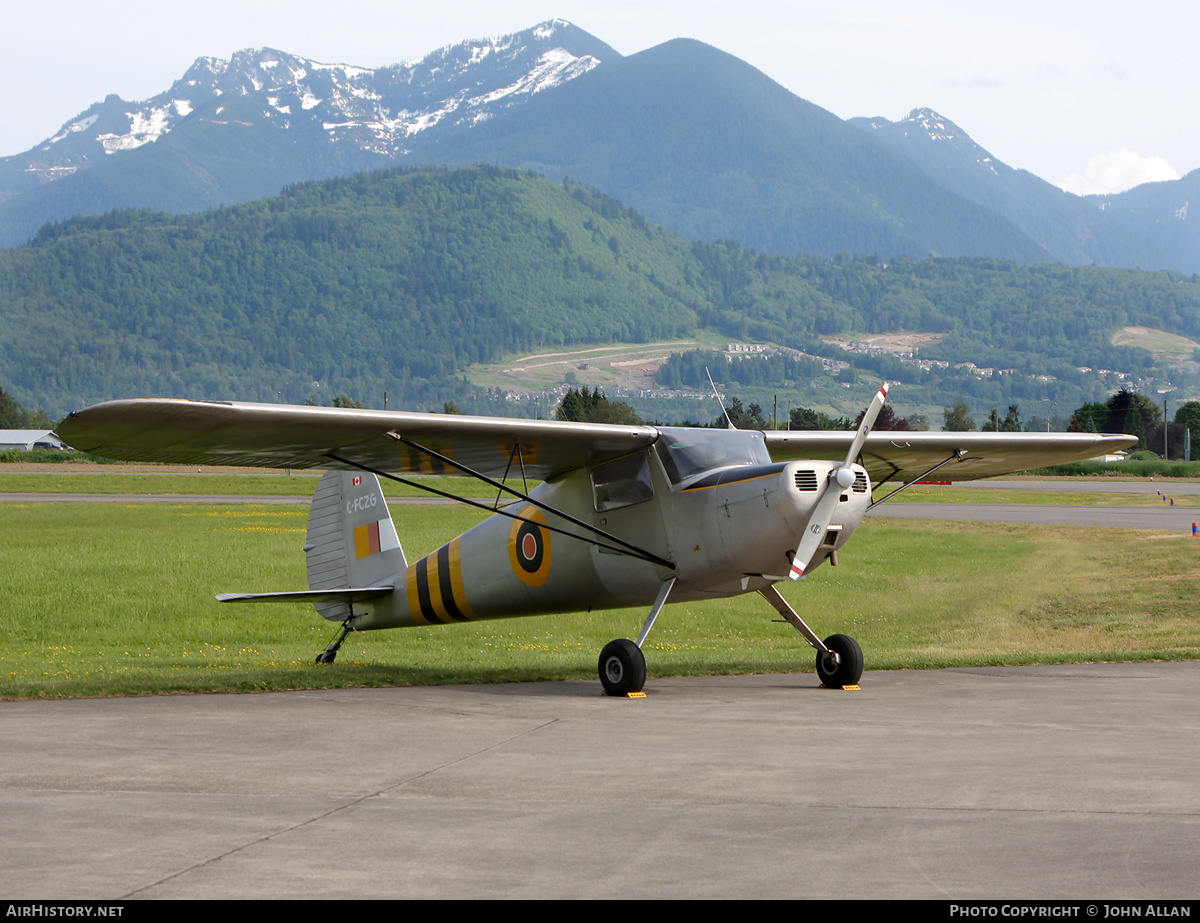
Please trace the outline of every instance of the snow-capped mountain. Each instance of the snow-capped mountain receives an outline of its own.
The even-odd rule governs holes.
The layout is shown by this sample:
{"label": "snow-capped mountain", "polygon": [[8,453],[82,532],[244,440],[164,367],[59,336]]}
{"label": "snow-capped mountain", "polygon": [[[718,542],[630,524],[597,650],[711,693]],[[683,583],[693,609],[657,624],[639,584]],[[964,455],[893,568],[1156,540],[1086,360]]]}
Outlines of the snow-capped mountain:
{"label": "snow-capped mountain", "polygon": [[[42,221],[80,211],[79,205],[106,208],[136,205],[182,210],[244,198],[245,179],[223,175],[211,162],[215,152],[280,146],[279,130],[287,133],[286,151],[271,151],[283,173],[247,190],[260,195],[274,193],[285,183],[357,169],[380,167],[446,132],[480,123],[524,103],[538,93],[581,76],[617,54],[611,47],[563,20],[552,20],[516,34],[443,47],[418,61],[377,68],[322,63],[269,48],[238,51],[228,59],[201,57],[164,93],[134,104],[113,95],[89,107],[32,150],[0,160],[0,203],[34,192],[33,208],[17,209],[18,238],[32,231],[18,216],[26,210]],[[153,169],[148,177],[146,148],[171,138],[177,141],[175,155],[200,168],[202,179],[194,203],[176,187],[169,202],[156,191]],[[108,202],[96,187],[142,187],[142,200]],[[142,179],[127,183],[119,168],[135,154]],[[97,175],[90,184],[79,181],[100,166],[117,177]],[[46,187],[66,183],[55,195],[36,194]],[[18,242],[3,228],[0,246]],[[174,181],[183,170],[167,169]]]}
{"label": "snow-capped mountain", "polygon": [[201,57],[166,91],[136,104],[111,96],[94,104],[30,151],[0,159],[0,248],[25,243],[48,221],[135,207],[187,213],[277,194],[285,185],[400,165],[497,163],[590,184],[688,238],[732,240],[765,252],[979,255],[1011,259],[1198,271],[1200,236],[1183,218],[1197,178],[1157,191],[1151,204],[1136,189],[1100,202],[1081,199],[999,161],[950,120],[929,108],[914,109],[905,119],[840,119],[783,88],[743,61],[692,40],[675,40],[624,58],[602,41],[559,19],[507,36],[446,46],[415,62],[376,68],[322,63],[272,49],[244,50],[226,59]]}
{"label": "snow-capped mountain", "polygon": [[862,129],[907,158],[942,187],[1005,217],[1059,260],[1072,264],[1122,265],[1156,269],[1169,265],[1158,251],[1085,200],[1065,192],[1026,171],[1014,169],[993,156],[951,120],[929,108],[915,108],[903,119],[894,122],[882,117],[850,119],[849,123]]}
{"label": "snow-capped mountain", "polygon": [[880,117],[850,119],[851,123],[873,132],[879,132],[890,138],[901,137],[910,141],[934,142],[944,155],[948,149],[953,151],[956,157],[976,164],[984,171],[997,175],[996,162],[990,153],[975,142],[956,124],[932,109],[923,107],[911,110],[905,118],[895,122]]}

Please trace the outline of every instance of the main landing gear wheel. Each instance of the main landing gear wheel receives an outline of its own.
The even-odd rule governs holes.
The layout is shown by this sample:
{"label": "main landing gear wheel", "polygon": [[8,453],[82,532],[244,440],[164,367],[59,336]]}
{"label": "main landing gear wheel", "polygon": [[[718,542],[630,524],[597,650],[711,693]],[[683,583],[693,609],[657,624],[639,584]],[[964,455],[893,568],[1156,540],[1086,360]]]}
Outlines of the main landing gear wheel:
{"label": "main landing gear wheel", "polygon": [[816,670],[823,686],[836,689],[857,684],[863,671],[864,665],[863,655],[859,644],[851,637],[836,633],[823,641],[827,648],[838,655],[837,662],[831,657],[818,651],[816,658]]}
{"label": "main landing gear wheel", "polygon": [[646,663],[643,653],[633,641],[626,639],[617,639],[604,646],[599,658],[599,677],[606,694],[612,696],[622,696],[642,690],[646,677]]}

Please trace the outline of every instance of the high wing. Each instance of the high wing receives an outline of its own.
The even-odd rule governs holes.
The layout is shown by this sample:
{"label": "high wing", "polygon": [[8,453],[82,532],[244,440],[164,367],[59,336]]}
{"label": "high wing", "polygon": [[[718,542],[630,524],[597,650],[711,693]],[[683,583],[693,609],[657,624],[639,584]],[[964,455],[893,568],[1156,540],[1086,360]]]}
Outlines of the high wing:
{"label": "high wing", "polygon": [[[621,457],[653,444],[660,434],[655,427],[581,423],[289,405],[166,399],[138,399],[107,402],[70,414],[57,428],[58,435],[76,449],[120,460],[209,465],[231,465],[284,468],[343,467],[332,455],[381,472],[441,474],[457,472],[424,450],[430,450],[489,477],[525,475],[542,481],[578,468]],[[1135,436],[1091,434],[871,432],[862,447],[861,458],[873,482],[913,480],[952,457],[942,476],[955,480],[977,479],[1040,466],[1094,457],[1134,445]],[[817,459],[842,460],[856,436],[850,431],[771,431],[763,434],[772,459],[777,462]]]}
{"label": "high wing", "polygon": [[57,432],[72,448],[120,460],[209,465],[230,465],[283,468],[342,467],[329,457],[338,456],[373,469],[391,473],[454,474],[456,470],[395,437],[412,442],[490,477],[521,476],[544,480],[580,467],[629,454],[654,442],[659,434],[655,428],[426,413],[396,412],[324,407],[165,399],[138,399],[107,402],[73,413],[59,424]]}
{"label": "high wing", "polygon": [[[873,482],[896,481],[907,482],[920,477],[942,462],[961,454],[942,469],[939,477],[956,481],[986,478],[1017,471],[1092,458],[1136,445],[1137,437],[1121,434],[1097,434],[876,431],[868,435],[861,451],[861,459]],[[856,433],[848,431],[773,431],[764,434],[768,450],[775,462],[812,459],[840,460],[850,448]]]}

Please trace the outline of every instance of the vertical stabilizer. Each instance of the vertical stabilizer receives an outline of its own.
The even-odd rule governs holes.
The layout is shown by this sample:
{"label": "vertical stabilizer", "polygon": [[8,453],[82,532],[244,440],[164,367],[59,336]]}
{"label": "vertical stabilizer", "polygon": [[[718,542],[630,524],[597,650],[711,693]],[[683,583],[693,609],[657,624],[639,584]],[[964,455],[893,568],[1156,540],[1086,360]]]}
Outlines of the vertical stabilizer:
{"label": "vertical stabilizer", "polygon": [[[366,472],[327,471],[320,480],[311,505],[305,549],[309,587],[315,590],[393,586],[403,578],[407,563],[377,477]],[[315,603],[317,610],[326,619],[341,621],[350,616],[348,603],[331,601]]]}

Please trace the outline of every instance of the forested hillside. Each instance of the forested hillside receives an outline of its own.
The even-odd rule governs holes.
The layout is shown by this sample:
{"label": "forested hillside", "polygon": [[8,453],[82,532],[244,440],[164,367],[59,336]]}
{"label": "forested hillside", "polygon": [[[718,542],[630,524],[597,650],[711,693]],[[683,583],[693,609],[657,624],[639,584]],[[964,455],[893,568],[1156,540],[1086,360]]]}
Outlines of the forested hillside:
{"label": "forested hillside", "polygon": [[[886,377],[925,391],[933,403],[946,403],[978,381],[962,369],[925,370],[891,357],[845,353],[819,336],[906,330],[945,334],[919,357],[1016,370],[981,383],[990,399],[1096,400],[1108,386],[1078,366],[1113,369],[1139,377],[1162,376],[1147,351],[1108,344],[1111,333],[1133,323],[1200,338],[1200,282],[1178,274],[960,258],[927,260],[764,256],[728,243],[687,243],[604,195],[569,182],[562,185],[502,167],[378,173],[296,186],[278,197],[194,216],[122,211],[46,227],[31,245],[0,253],[0,385],[25,405],[55,414],[113,397],[160,396],[329,402],[338,393],[376,405],[388,390],[391,407],[439,407],[449,399],[473,407],[461,370],[470,364],[557,344],[653,341],[714,329],[729,339],[766,341],[852,362],[862,377]],[[810,361],[787,375],[815,372]]]}
{"label": "forested hillside", "polygon": [[109,397],[148,394],[296,401],[341,393],[374,398],[388,388],[397,401],[439,403],[446,398],[449,378],[470,363],[551,344],[673,337],[695,330],[701,290],[687,245],[608,199],[578,187],[561,187],[509,169],[484,167],[468,170],[379,174],[298,186],[277,198],[192,216],[130,211],[74,220],[43,231],[32,245],[0,254],[0,376],[25,403],[60,411]]}
{"label": "forested hillside", "polygon": [[1012,363],[1025,354],[1036,365],[1047,359],[1085,365],[1137,370],[1152,367],[1148,352],[1110,345],[1109,334],[1128,324],[1144,324],[1191,336],[1200,335],[1200,285],[1197,278],[1175,273],[1039,264],[1027,268],[1008,261],[984,259],[932,259],[917,261],[902,257],[885,264],[873,259],[761,256],[725,243],[693,245],[693,251],[722,290],[722,310],[716,318],[705,318],[716,326],[737,325],[745,336],[763,339],[795,338],[800,331],[816,334],[918,330],[948,334],[941,343],[922,352],[922,356],[991,365]]}

